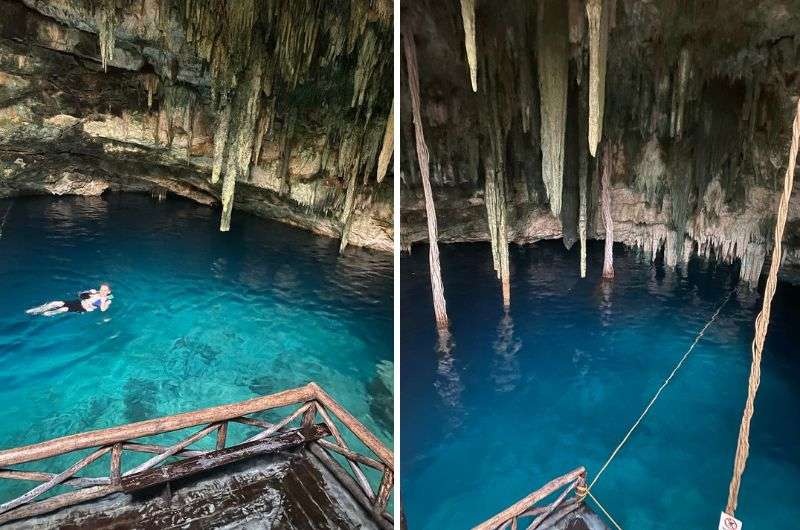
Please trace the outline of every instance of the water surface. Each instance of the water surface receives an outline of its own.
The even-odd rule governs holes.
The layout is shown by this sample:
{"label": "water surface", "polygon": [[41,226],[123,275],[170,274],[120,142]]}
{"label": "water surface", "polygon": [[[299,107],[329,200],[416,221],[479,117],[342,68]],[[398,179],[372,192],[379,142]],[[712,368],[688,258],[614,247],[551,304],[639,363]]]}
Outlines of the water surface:
{"label": "water surface", "polygon": [[[616,280],[609,284],[601,283],[602,243],[589,246],[589,278],[580,280],[577,246],[567,253],[559,241],[511,247],[512,309],[504,315],[488,244],[441,245],[443,278],[453,337],[451,348],[437,349],[427,267],[427,247],[417,247],[401,261],[401,392],[402,472],[404,504],[411,530],[472,528],[557,476],[584,464],[592,476],[600,467],[728,292],[737,290],[635,434],[592,491],[626,530],[715,528],[726,501],[739,425],[746,392],[754,318],[761,305],[761,295],[736,287],[736,268],[693,261],[684,275],[644,263],[622,247],[615,247]],[[792,484],[800,471],[800,362],[795,358],[800,337],[800,288],[780,284],[775,300],[763,364],[762,382],[751,432],[751,452],[740,495],[737,514],[749,530],[799,528],[800,512]]]}
{"label": "water surface", "polygon": [[[237,211],[230,233],[218,232],[218,211],[179,199],[157,202],[145,195],[111,194],[101,197],[24,198],[0,201],[0,220],[8,213],[0,238],[0,448],[8,448],[63,435],[243,400],[316,381],[391,447],[392,433],[392,256],[354,248],[338,256],[338,242]],[[66,314],[50,318],[26,316],[25,309],[48,301],[75,297],[78,291],[94,287],[103,281],[111,283],[115,298],[107,313]]]}

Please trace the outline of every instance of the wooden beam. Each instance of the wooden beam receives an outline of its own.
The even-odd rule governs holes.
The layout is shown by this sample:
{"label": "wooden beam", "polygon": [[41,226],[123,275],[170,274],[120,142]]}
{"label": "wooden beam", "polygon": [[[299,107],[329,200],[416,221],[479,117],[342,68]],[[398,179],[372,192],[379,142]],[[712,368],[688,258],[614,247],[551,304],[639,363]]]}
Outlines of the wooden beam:
{"label": "wooden beam", "polygon": [[313,382],[308,385],[314,393],[317,399],[323,406],[329,410],[378,457],[390,469],[394,470],[394,464],[393,453],[373,434],[359,421],[340,405],[320,387]]}
{"label": "wooden beam", "polygon": [[[357,463],[347,460],[348,465],[352,470],[357,480],[365,495],[372,501],[376,498],[368,479]],[[348,448],[346,443],[342,437],[335,424],[327,413],[324,407],[321,407],[318,411],[320,415],[336,440],[339,446],[346,448]]]}
{"label": "wooden beam", "polygon": [[179,479],[201,472],[256,456],[294,448],[330,435],[328,428],[324,425],[317,424],[307,428],[302,428],[288,431],[263,440],[248,442],[219,450],[211,451],[202,456],[187,458],[183,460],[122,477],[122,490],[128,492]]}
{"label": "wooden beam", "polygon": [[[155,444],[146,444],[134,442],[128,442],[123,444],[123,449],[129,451],[157,454],[163,453],[169,449],[169,447]],[[174,456],[186,456],[184,457],[199,456],[209,452],[204,450],[191,450],[185,449],[179,452]]]}
{"label": "wooden beam", "polygon": [[95,499],[120,491],[120,486],[108,485],[87,488],[54,496],[42,501],[36,502],[21,506],[14,510],[0,515],[0,525],[16,520],[32,517],[48,513],[65,507]]}
{"label": "wooden beam", "polygon": [[348,459],[362,464],[382,472],[386,469],[386,466],[381,462],[371,458],[367,457],[349,449],[340,446],[327,440],[319,440],[317,443],[326,449],[333,451],[340,454]]}
{"label": "wooden beam", "polygon": [[389,497],[392,493],[393,481],[393,472],[388,469],[384,471],[379,488],[374,509],[375,513],[379,516],[386,511]]}
{"label": "wooden beam", "polygon": [[210,433],[219,428],[220,424],[211,424],[174,445],[170,447],[165,451],[153,457],[125,473],[125,476],[132,475],[150,469],[194,443],[208,435]]}
{"label": "wooden beam", "polygon": [[[328,470],[362,507],[368,513],[374,513],[372,504],[351,475],[320,446],[316,443],[312,443],[308,445],[308,449]],[[393,530],[394,525],[388,514],[382,514],[384,516],[375,518],[376,523],[384,530]]]}
{"label": "wooden beam", "polygon": [[311,404],[305,404],[293,413],[267,429],[260,433],[251,437],[246,440],[248,442],[260,440],[268,437],[279,431],[289,423],[308,410]]}
{"label": "wooden beam", "polygon": [[[31,471],[25,471],[9,469],[2,469],[0,472],[0,479],[40,482],[47,482],[57,475],[53,473]],[[106,485],[110,483],[110,479],[106,477],[91,478],[79,477],[73,477],[63,481],[62,485],[79,488],[89,487],[101,485]]]}
{"label": "wooden beam", "polygon": [[0,505],[0,514],[27,503],[73,476],[76,473],[110,451],[110,447],[103,447],[80,460],[64,471],[54,476],[49,480],[32,489],[26,493],[12,500]]}
{"label": "wooden beam", "polygon": [[265,410],[308,401],[315,398],[315,386],[309,385],[237,403],[218,406],[180,414],[138,422],[110,428],[71,435],[21,447],[0,451],[0,467],[38,460],[82,449],[108,445],[129,440],[226,420]]}

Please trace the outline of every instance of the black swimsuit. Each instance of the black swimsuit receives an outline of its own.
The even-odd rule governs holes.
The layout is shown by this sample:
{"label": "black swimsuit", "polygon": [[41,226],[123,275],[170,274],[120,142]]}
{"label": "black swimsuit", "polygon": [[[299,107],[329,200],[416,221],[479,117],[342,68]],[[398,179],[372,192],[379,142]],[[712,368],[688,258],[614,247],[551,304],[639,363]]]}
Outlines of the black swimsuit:
{"label": "black swimsuit", "polygon": [[64,307],[68,308],[68,312],[86,312],[86,310],[83,306],[81,300],[74,300],[65,302]]}

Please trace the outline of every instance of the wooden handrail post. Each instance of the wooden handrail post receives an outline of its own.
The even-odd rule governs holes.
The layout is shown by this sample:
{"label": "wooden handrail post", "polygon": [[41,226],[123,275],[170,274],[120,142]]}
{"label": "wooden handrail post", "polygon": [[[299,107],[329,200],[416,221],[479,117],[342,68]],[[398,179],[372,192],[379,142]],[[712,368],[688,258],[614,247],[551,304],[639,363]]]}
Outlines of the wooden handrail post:
{"label": "wooden handrail post", "polygon": [[222,422],[217,432],[217,437],[215,446],[216,450],[220,450],[225,448],[227,435],[228,423],[227,421]]}
{"label": "wooden handrail post", "polygon": [[379,515],[386,511],[390,494],[391,495],[393,483],[393,473],[390,469],[385,469],[381,479],[381,481],[376,499],[375,508],[375,513]]}
{"label": "wooden handrail post", "polygon": [[310,401],[306,403],[309,407],[303,415],[302,423],[302,427],[308,427],[314,424],[314,421],[316,417],[316,401]]}
{"label": "wooden handrail post", "polygon": [[123,447],[123,443],[119,442],[114,444],[112,448],[110,468],[110,480],[112,485],[119,485],[121,478],[121,459]]}

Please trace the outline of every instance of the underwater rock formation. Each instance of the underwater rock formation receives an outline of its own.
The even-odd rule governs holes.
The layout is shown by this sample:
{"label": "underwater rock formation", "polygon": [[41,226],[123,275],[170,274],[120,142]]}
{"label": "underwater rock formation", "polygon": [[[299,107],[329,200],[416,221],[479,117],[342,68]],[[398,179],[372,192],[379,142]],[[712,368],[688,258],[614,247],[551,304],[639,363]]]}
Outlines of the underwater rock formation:
{"label": "underwater rock formation", "polygon": [[[431,159],[430,179],[439,217],[439,241],[491,241],[497,222],[488,220],[487,211],[505,211],[508,241],[523,243],[563,237],[566,245],[579,238],[604,238],[599,163],[593,143],[610,148],[611,168],[608,190],[614,241],[642,249],[645,259],[662,259],[669,266],[682,268],[692,255],[740,264],[740,279],[755,284],[772,249],[769,240],[788,151],[792,111],[800,92],[800,10],[795,0],[771,0],[754,5],[743,0],[721,3],[693,1],[680,6],[665,0],[573,0],[563,3],[568,26],[558,36],[558,43],[566,42],[567,83],[561,194],[553,197],[553,138],[561,138],[551,126],[555,93],[548,85],[553,43],[540,47],[539,19],[551,15],[551,2],[509,0],[503,10],[491,9],[488,3],[475,2],[479,79],[488,79],[476,95],[463,78],[469,67],[464,51],[463,21],[459,10],[420,0],[407,0],[403,5],[403,26],[418,35],[421,91],[425,96],[422,117]],[[406,145],[409,136],[403,125],[400,154],[402,248],[424,239],[420,181]],[[796,278],[800,265],[800,200],[795,193],[789,209],[782,274]],[[486,167],[501,167],[506,196],[502,205],[487,196]],[[401,87],[401,124],[410,123],[406,88]],[[498,127],[485,127],[490,102],[497,102]],[[499,159],[491,147],[499,130]],[[590,270],[602,264],[586,263]]]}
{"label": "underwater rock formation", "polygon": [[60,193],[84,193],[111,190],[149,191],[155,185],[206,203],[222,205],[221,229],[227,229],[234,208],[242,208],[361,246],[392,250],[392,170],[382,146],[392,145],[385,119],[392,113],[392,5],[385,0],[337,0],[333,2],[273,0],[186,0],[0,0],[4,15],[0,23],[0,196],[50,192],[58,175],[70,175],[67,184],[57,186]]}

